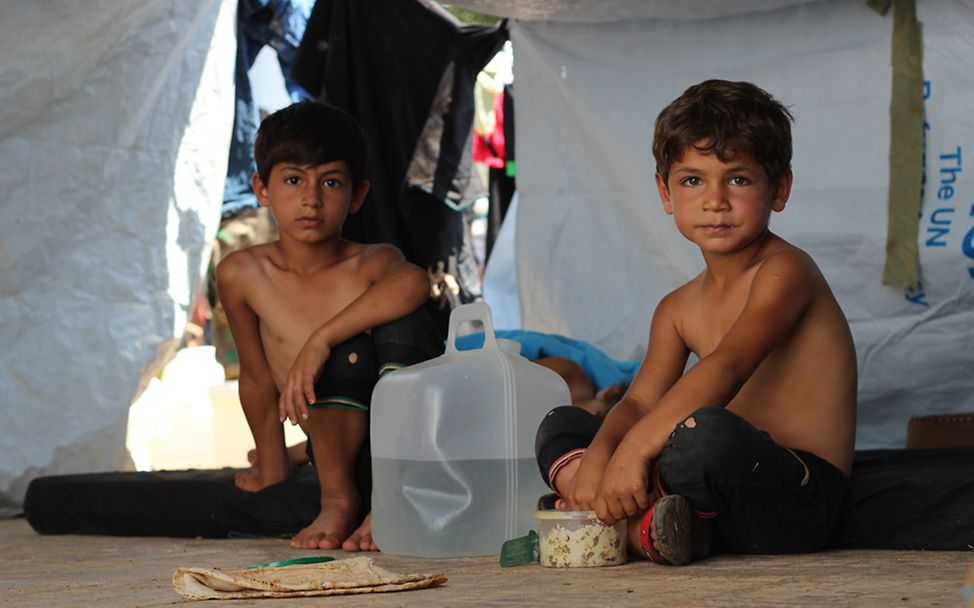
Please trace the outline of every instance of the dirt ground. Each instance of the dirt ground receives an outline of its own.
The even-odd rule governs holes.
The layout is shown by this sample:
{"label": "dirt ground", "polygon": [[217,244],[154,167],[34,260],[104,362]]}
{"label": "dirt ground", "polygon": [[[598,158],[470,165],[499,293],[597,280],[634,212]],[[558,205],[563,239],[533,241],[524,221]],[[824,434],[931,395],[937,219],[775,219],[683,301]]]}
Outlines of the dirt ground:
{"label": "dirt ground", "polygon": [[[229,608],[233,606],[568,606],[767,606],[818,607],[963,606],[964,578],[974,559],[974,552],[831,551],[805,556],[719,556],[682,568],[668,568],[641,561],[617,567],[557,570],[534,565],[500,569],[496,558],[427,559],[375,554],[376,563],[393,570],[445,574],[449,580],[444,587],[415,591],[355,596],[265,600],[242,600],[203,604]],[[290,549],[284,539],[217,540],[36,535],[23,518],[0,520],[0,606],[33,607],[85,606],[150,606],[191,605],[175,592],[170,579],[178,566],[230,569],[308,554]]]}

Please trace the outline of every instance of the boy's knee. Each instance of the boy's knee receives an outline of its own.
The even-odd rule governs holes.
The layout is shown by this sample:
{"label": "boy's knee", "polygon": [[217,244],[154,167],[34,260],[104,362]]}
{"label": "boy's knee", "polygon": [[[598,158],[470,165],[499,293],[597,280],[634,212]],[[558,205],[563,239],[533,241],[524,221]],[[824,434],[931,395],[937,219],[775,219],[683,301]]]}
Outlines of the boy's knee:
{"label": "boy's knee", "polygon": [[590,442],[600,426],[598,419],[582,409],[571,405],[555,407],[543,418],[539,426],[536,437],[536,453],[540,453],[542,449],[556,439],[568,436],[574,436],[586,438]]}
{"label": "boy's knee", "polygon": [[681,477],[693,477],[704,476],[727,463],[736,460],[738,450],[746,448],[740,437],[742,418],[722,407],[709,406],[698,409],[677,425],[667,442],[660,456],[661,465],[664,469],[679,470]]}
{"label": "boy's knee", "polygon": [[441,355],[444,351],[444,340],[432,318],[426,310],[421,307],[410,314],[372,329],[372,337],[378,356],[383,363],[393,362],[402,366],[409,366]]}
{"label": "boy's knee", "polygon": [[715,439],[733,432],[741,418],[723,407],[713,406],[706,406],[698,409],[676,426],[675,432],[682,430],[692,431],[697,434],[713,435]]}
{"label": "boy's knee", "polygon": [[536,435],[535,452],[540,472],[544,481],[550,485],[549,475],[553,466],[567,454],[588,447],[600,427],[600,420],[584,410],[575,406],[560,406],[553,409],[542,419]]}

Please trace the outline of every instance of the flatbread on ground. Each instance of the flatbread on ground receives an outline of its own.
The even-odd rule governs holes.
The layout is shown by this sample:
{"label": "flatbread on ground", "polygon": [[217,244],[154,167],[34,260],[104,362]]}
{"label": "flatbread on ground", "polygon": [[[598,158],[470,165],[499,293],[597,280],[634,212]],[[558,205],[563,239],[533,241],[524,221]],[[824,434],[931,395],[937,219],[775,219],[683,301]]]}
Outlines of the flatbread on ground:
{"label": "flatbread on ground", "polygon": [[362,556],[324,563],[267,568],[225,571],[193,567],[181,567],[174,572],[172,580],[175,590],[185,598],[194,600],[213,599],[238,599],[337,595],[388,592],[427,588],[442,585],[448,579],[443,575],[395,573],[375,565],[371,557]]}

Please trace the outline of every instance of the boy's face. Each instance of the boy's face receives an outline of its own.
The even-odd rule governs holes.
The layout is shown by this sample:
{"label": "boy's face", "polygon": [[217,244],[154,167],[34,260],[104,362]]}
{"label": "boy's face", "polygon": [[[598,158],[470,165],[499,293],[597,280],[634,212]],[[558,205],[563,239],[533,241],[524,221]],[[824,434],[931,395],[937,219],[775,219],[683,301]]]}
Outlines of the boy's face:
{"label": "boy's face", "polygon": [[789,195],[792,179],[790,169],[772,185],[765,170],[749,153],[740,153],[732,160],[726,163],[714,154],[704,154],[691,145],[684,153],[682,158],[670,167],[668,180],[664,182],[660,174],[656,174],[657,186],[666,212],[674,217],[677,227],[684,236],[699,246],[703,253],[727,254],[742,250],[766,232],[771,211],[783,211]]}
{"label": "boy's face", "polygon": [[346,161],[336,161],[320,165],[301,165],[285,162],[278,163],[273,166],[266,185],[255,172],[252,178],[253,189],[261,205],[270,207],[281,232],[299,241],[313,243],[340,235],[341,228],[348,214],[360,209],[370,185],[365,180],[355,188]]}

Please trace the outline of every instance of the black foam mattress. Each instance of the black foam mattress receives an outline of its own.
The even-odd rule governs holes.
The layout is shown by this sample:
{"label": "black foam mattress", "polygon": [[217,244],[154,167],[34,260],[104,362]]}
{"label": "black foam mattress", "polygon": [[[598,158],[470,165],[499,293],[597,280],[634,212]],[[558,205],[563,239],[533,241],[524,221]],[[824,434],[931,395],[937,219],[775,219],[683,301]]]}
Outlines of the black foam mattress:
{"label": "black foam mattress", "polygon": [[[82,534],[224,538],[238,536],[287,536],[307,526],[318,515],[320,491],[312,467],[299,467],[290,480],[251,494],[233,486],[233,469],[148,472],[122,472],[40,477],[30,483],[24,502],[26,520],[40,534]],[[829,546],[838,548],[964,550],[974,547],[974,448],[954,448],[950,449],[861,451],[856,453],[843,517]]]}

